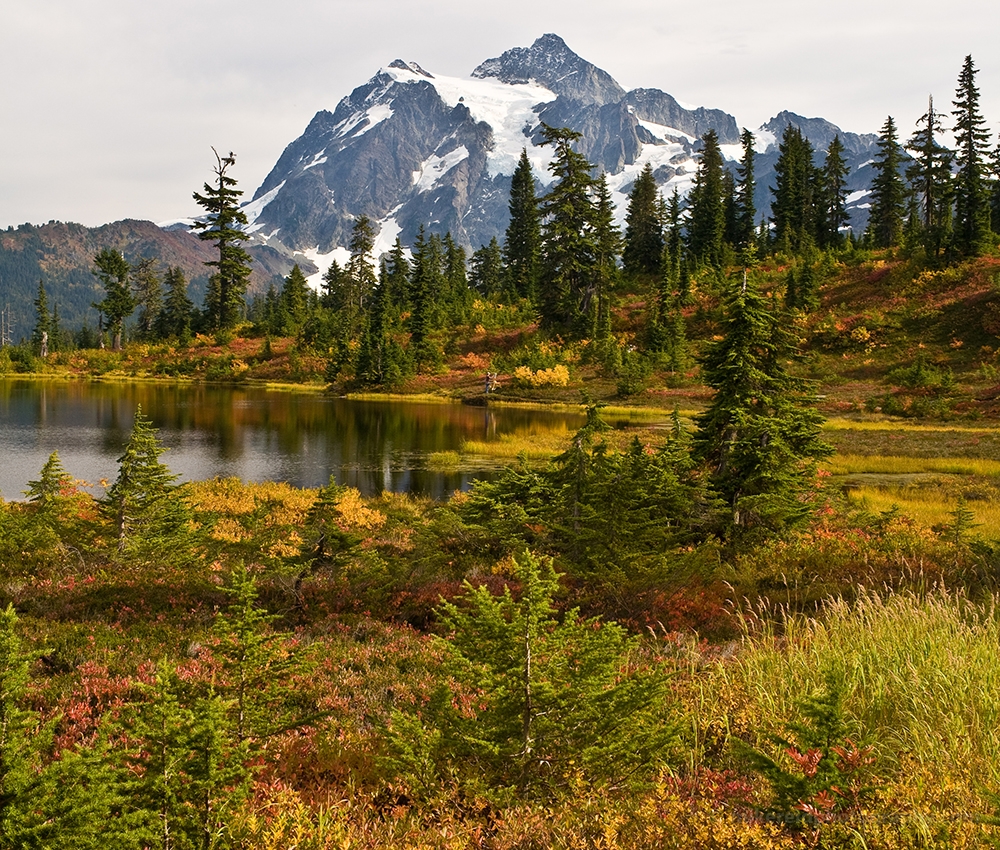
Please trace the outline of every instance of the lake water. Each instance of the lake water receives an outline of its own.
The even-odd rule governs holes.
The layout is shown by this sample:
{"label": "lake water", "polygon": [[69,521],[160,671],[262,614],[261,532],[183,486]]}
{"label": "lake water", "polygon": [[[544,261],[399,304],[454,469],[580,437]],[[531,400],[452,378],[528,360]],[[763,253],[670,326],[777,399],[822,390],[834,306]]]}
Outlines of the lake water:
{"label": "lake water", "polygon": [[54,450],[69,474],[90,483],[95,494],[101,493],[100,479],[113,480],[138,405],[159,431],[159,439],[167,450],[160,459],[184,481],[234,476],[249,481],[283,481],[305,488],[325,485],[331,476],[370,495],[386,490],[444,498],[496,467],[486,458],[476,470],[442,471],[427,468],[431,453],[458,450],[465,440],[498,440],[502,434],[532,435],[556,429],[574,431],[585,422],[582,414],[523,409],[393,401],[355,401],[322,395],[235,387],[141,383],[101,383],[0,379],[0,495],[7,500],[19,499]]}

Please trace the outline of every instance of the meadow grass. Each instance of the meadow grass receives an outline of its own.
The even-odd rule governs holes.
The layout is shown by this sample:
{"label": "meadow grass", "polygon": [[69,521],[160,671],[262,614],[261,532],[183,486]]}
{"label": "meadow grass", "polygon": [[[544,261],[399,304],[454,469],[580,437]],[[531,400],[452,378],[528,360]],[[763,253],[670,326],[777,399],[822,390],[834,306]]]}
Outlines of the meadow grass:
{"label": "meadow grass", "polygon": [[[874,487],[863,486],[849,489],[848,498],[861,504],[872,513],[882,513],[896,509],[919,524],[928,527],[951,525],[954,521],[957,499],[943,496],[938,489],[907,487]],[[993,501],[975,500],[966,502],[964,507],[972,513],[974,526],[971,530],[972,535],[991,540],[1000,540],[1000,505]]]}
{"label": "meadow grass", "polygon": [[744,614],[745,640],[735,657],[713,662],[704,678],[695,709],[712,717],[731,717],[737,734],[745,734],[753,746],[766,748],[768,734],[787,734],[789,724],[803,721],[802,701],[824,690],[828,674],[843,682],[843,705],[855,742],[872,745],[882,769],[888,773],[908,764],[918,764],[931,772],[993,787],[1000,777],[1000,617],[994,596],[977,603],[962,593],[939,589],[920,597],[909,593],[881,594],[862,590],[855,601],[832,600],[815,619],[763,610]]}
{"label": "meadow grass", "polygon": [[924,457],[896,455],[871,455],[837,454],[824,463],[824,468],[834,475],[869,474],[888,474],[907,475],[929,473],[969,476],[1000,476],[1000,461],[973,457]]}
{"label": "meadow grass", "polygon": [[529,459],[540,460],[551,458],[565,450],[572,433],[566,426],[540,432],[503,434],[495,441],[481,441],[469,440],[462,442],[461,454],[483,456],[502,459],[513,460],[523,454]]}

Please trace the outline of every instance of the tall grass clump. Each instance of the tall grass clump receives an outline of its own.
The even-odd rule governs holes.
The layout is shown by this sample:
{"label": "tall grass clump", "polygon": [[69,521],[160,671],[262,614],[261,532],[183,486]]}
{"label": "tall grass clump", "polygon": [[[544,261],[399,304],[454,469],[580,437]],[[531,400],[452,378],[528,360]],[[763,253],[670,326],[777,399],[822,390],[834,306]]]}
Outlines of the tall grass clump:
{"label": "tall grass clump", "polygon": [[1000,778],[1000,622],[995,596],[975,602],[962,593],[938,589],[921,596],[909,593],[880,595],[862,590],[852,602],[833,600],[815,618],[790,615],[774,619],[746,613],[744,646],[732,659],[716,661],[704,682],[710,693],[700,695],[700,711],[730,718],[729,733],[754,747],[768,748],[771,735],[781,735],[801,719],[803,701],[824,690],[831,674],[842,682],[843,707],[853,741],[872,745],[889,797],[897,787],[900,798],[925,795],[928,808],[943,804],[938,796],[951,790],[964,806],[973,805],[983,789],[996,788]]}

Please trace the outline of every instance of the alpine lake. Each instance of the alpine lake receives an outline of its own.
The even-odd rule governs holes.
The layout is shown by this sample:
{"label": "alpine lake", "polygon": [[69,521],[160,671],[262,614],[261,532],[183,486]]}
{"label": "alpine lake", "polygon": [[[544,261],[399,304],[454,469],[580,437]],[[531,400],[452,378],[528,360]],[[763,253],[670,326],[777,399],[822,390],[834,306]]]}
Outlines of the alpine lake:
{"label": "alpine lake", "polygon": [[568,436],[584,424],[586,415],[576,410],[550,410],[497,405],[484,406],[399,400],[356,400],[320,393],[222,385],[34,380],[0,378],[0,497],[18,501],[53,451],[57,451],[66,471],[97,496],[103,493],[103,482],[113,481],[138,408],[152,423],[165,450],[160,459],[182,481],[234,476],[246,481],[281,481],[300,487],[321,487],[332,478],[369,496],[383,491],[408,492],[442,500],[515,460],[463,451],[465,446],[513,439],[529,444],[558,432]]}

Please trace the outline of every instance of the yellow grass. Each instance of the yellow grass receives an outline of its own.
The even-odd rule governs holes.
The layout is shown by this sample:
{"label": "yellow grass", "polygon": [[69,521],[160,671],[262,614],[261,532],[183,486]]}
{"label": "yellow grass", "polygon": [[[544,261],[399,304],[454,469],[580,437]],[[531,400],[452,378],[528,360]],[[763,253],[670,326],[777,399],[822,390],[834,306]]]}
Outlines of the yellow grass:
{"label": "yellow grass", "polygon": [[1000,461],[978,458],[952,457],[923,457],[871,455],[838,455],[829,459],[823,466],[834,475],[864,474],[868,473],[891,474],[909,474],[932,473],[955,475],[1000,476]]}
{"label": "yellow grass", "polygon": [[943,432],[994,433],[999,429],[980,426],[974,426],[956,423],[937,424],[929,424],[888,418],[884,419],[856,420],[840,418],[831,418],[824,421],[823,430],[889,431],[904,432],[923,432],[930,433]]}
{"label": "yellow grass", "polygon": [[530,459],[547,459],[559,454],[566,449],[571,433],[567,426],[538,433],[502,434],[498,441],[464,441],[461,448],[462,454],[471,454],[512,460],[523,454]]}
{"label": "yellow grass", "polygon": [[[954,522],[955,500],[942,500],[935,491],[928,488],[884,488],[863,486],[849,490],[849,499],[863,504],[872,512],[884,512],[896,508],[919,524],[929,527],[947,525]],[[977,527],[971,530],[973,535],[992,540],[1000,539],[1000,505],[991,501],[967,501],[965,507],[972,512]]]}

